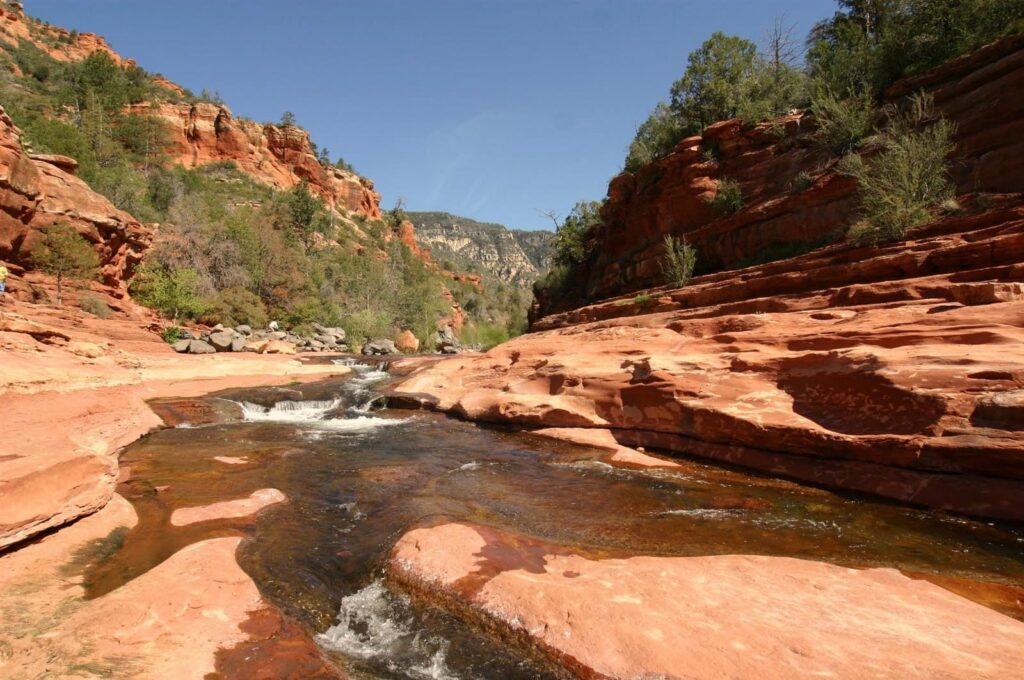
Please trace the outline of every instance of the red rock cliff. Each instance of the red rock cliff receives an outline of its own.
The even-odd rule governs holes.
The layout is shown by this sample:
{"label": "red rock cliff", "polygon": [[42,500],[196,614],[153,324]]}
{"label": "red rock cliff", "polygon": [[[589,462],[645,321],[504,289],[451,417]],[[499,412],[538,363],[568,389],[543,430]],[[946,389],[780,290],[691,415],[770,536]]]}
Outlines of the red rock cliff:
{"label": "red rock cliff", "polygon": [[152,233],[129,214],[116,208],[110,201],[90,189],[87,184],[73,174],[74,160],[58,156],[30,156],[22,146],[19,131],[0,107],[0,260],[24,264],[42,228],[57,222],[67,222],[92,244],[100,256],[104,281],[109,285],[123,287],[151,242]]}
{"label": "red rock cliff", "polygon": [[153,104],[145,103],[133,106],[132,110],[140,114],[154,116],[163,121],[169,132],[168,152],[172,162],[190,168],[217,162],[230,161],[235,163],[241,171],[266,184],[281,189],[288,189],[304,181],[332,207],[361,214],[371,219],[380,219],[380,194],[376,192],[372,181],[341,169],[322,166],[313,152],[308,132],[296,126],[279,126],[235,118],[226,106],[206,103],[168,103]]}
{"label": "red rock cliff", "polygon": [[[395,389],[410,400],[472,419],[537,427],[607,429],[616,444],[648,447],[735,464],[795,479],[978,516],[1024,521],[1024,204],[1024,40],[1005,40],[894,88],[893,95],[928,86],[938,104],[959,125],[954,170],[961,210],[915,230],[906,241],[870,247],[840,242],[799,255],[776,252],[769,263],[695,277],[685,288],[649,288],[660,280],[661,239],[665,233],[684,234],[701,249],[701,257],[729,265],[776,248],[806,247],[832,230],[848,228],[854,217],[854,186],[812,148],[785,142],[762,125],[746,131],[734,120],[712,126],[703,137],[686,140],[666,159],[612,182],[604,227],[591,236],[590,257],[575,295],[600,301],[581,306],[570,296],[554,302],[564,309],[533,320],[532,332],[477,356],[460,357],[418,371]],[[748,199],[746,208],[731,217],[717,217],[702,201],[722,174],[738,178]],[[799,192],[788,188],[798,171],[817,168],[813,185]],[[721,162],[704,161],[701,146],[717,144]],[[795,115],[779,122],[791,129],[806,122]]]}
{"label": "red rock cliff", "polygon": [[[834,172],[836,160],[815,145],[807,132],[813,131],[813,117],[799,114],[749,128],[734,119],[709,126],[703,135],[681,141],[673,153],[633,173],[623,173],[611,181],[602,215],[604,224],[590,235],[587,259],[569,290],[557,299],[542,300],[538,315],[570,309],[592,301],[662,284],[661,262],[665,235],[684,237],[699,250],[698,272],[737,268],[793,255],[833,239],[851,224],[856,209],[855,182]],[[923,75],[896,83],[887,94],[893,99],[923,89],[933,93],[938,109],[957,125],[956,147],[951,164],[958,193],[1024,191],[1024,36],[1012,37],[950,62]],[[723,177],[740,183],[745,200],[744,207],[734,215],[721,216],[709,203]],[[809,178],[812,184],[803,188],[799,180]]]}

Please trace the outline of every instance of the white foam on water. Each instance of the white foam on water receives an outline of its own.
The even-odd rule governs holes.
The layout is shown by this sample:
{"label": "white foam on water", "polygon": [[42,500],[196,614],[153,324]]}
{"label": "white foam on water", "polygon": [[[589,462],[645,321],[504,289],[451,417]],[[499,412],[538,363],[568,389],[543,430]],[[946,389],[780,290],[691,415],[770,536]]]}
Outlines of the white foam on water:
{"label": "white foam on water", "polygon": [[243,419],[247,421],[263,422],[305,423],[322,420],[327,413],[339,407],[341,403],[340,399],[334,400],[308,400],[302,401],[288,400],[279,402],[270,407],[248,402],[237,402],[242,409]]}
{"label": "white foam on water", "polygon": [[703,519],[718,519],[737,515],[740,511],[736,509],[692,508],[694,509],[680,509],[664,511],[650,514],[653,516],[658,517],[665,516],[685,516]]}
{"label": "white foam on water", "polygon": [[393,593],[386,588],[382,580],[378,579],[362,589],[342,599],[337,624],[316,637],[318,642],[325,647],[351,657],[385,663],[392,672],[418,680],[459,680],[446,666],[448,647],[447,641],[418,628],[408,610],[409,604],[407,598]]}
{"label": "white foam on water", "polygon": [[361,416],[353,418],[340,418],[317,421],[313,424],[317,430],[335,432],[349,432],[353,433],[368,432],[379,428],[395,426],[406,423],[410,419],[402,418],[383,418],[368,416]]}

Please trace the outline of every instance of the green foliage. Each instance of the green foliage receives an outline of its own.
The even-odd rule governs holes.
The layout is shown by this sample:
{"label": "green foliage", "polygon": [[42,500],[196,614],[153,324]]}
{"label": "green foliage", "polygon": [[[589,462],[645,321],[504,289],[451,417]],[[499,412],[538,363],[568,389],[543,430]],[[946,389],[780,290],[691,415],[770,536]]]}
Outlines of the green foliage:
{"label": "green foliage", "polygon": [[801,170],[790,183],[790,188],[792,192],[799,193],[805,191],[814,184],[814,177],[808,172],[804,170]]}
{"label": "green foliage", "polygon": [[687,134],[687,130],[682,121],[664,102],[659,102],[648,118],[637,130],[635,138],[630,144],[625,164],[625,171],[635,172],[642,167],[670,153],[674,148]]}
{"label": "green foliage", "polygon": [[687,68],[681,79],[675,82],[671,89],[671,109],[692,129],[700,130],[716,121],[736,117],[748,94],[748,82],[754,75],[758,59],[756,45],[749,40],[716,32],[700,48],[689,55]]}
{"label": "green foliage", "polygon": [[142,303],[159,311],[176,321],[181,317],[195,318],[204,311],[205,306],[199,293],[199,274],[193,269],[170,269],[166,267],[147,263],[141,268],[131,286],[131,292]]}
{"label": "green foliage", "polygon": [[918,95],[912,99],[905,110],[891,106],[886,111],[888,124],[875,140],[878,150],[866,159],[856,155],[847,156],[841,163],[841,170],[858,180],[863,222],[855,226],[850,235],[852,241],[877,242],[903,238],[911,228],[931,219],[937,206],[953,196],[953,190],[948,178],[947,156],[952,150],[953,123],[936,117],[930,96]]}
{"label": "green foliage", "polygon": [[562,223],[558,225],[552,243],[554,252],[553,258],[557,263],[571,267],[583,261],[585,254],[585,239],[588,232],[601,222],[600,214],[601,202],[597,201],[579,201]]}
{"label": "green foliage", "polygon": [[109,318],[112,313],[111,308],[99,297],[92,295],[82,295],[79,300],[79,307],[84,311],[99,318]]}
{"label": "green foliage", "polygon": [[730,215],[736,213],[743,207],[745,200],[740,184],[736,181],[728,178],[719,179],[717,190],[715,195],[707,200],[707,203],[713,207],[719,212],[726,215]]}
{"label": "green foliage", "polygon": [[839,0],[841,11],[815,26],[809,37],[807,59],[811,75],[817,82],[841,99],[864,90],[875,97],[897,78],[926,70],[962,53],[975,49],[1001,36],[1024,30],[1024,0]]}
{"label": "green foliage", "polygon": [[294,114],[290,111],[285,111],[282,115],[279,124],[280,126],[285,127],[296,126],[296,119]]}
{"label": "green foliage", "polygon": [[842,154],[852,151],[858,147],[864,139],[872,134],[875,114],[873,98],[864,91],[852,91],[842,98],[825,89],[821,89],[813,98],[813,108],[818,127],[814,137],[820,144],[833,153]]}
{"label": "green foliage", "polygon": [[625,169],[631,172],[671,152],[676,144],[686,136],[701,133],[705,127],[717,121],[737,117],[752,123],[781,114],[806,101],[806,76],[792,65],[794,50],[787,31],[777,24],[775,31],[769,33],[766,53],[759,54],[757,46],[749,40],[716,32],[701,47],[690,54],[685,72],[671,87],[669,106],[661,102],[639,128],[628,152]]}
{"label": "green foliage", "polygon": [[177,326],[170,326],[163,329],[161,333],[161,339],[168,344],[173,344],[179,341],[182,337],[182,330]]}
{"label": "green foliage", "polygon": [[464,326],[460,334],[460,341],[467,346],[487,350],[510,339],[510,333],[508,328],[500,324],[484,323],[471,323]]}
{"label": "green foliage", "polygon": [[69,225],[61,222],[46,227],[42,232],[42,239],[32,247],[30,258],[34,266],[55,278],[57,289],[57,304],[63,304],[63,287],[68,280],[92,280],[98,275],[100,262],[99,258],[89,242]]}
{"label": "green foliage", "polygon": [[321,201],[309,191],[308,183],[304,181],[289,192],[288,196],[289,220],[289,231],[307,250],[311,247],[314,234],[325,232],[324,220],[322,216],[323,208]]}
{"label": "green foliage", "polygon": [[662,261],[662,271],[667,282],[679,287],[685,286],[692,277],[697,262],[697,250],[684,239],[681,240],[667,234],[664,239],[665,254]]}

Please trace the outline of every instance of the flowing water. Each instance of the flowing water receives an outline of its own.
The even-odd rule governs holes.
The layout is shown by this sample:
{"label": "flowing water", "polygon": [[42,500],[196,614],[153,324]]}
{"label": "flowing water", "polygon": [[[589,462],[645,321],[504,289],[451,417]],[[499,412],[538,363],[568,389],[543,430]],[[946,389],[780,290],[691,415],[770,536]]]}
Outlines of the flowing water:
{"label": "flowing water", "polygon": [[[608,464],[605,452],[550,441],[527,434],[486,428],[434,414],[383,409],[377,388],[388,379],[385,371],[357,364],[355,376],[303,386],[232,391],[200,400],[165,400],[153,406],[174,427],[151,434],[125,450],[120,463],[132,472],[118,490],[134,504],[140,519],[117,553],[89,571],[85,581],[92,597],[111,591],[191,543],[215,536],[245,536],[238,558],[266,598],[316,636],[318,642],[348,675],[369,678],[545,678],[547,670],[450,616],[392,589],[383,579],[382,565],[395,540],[418,523],[444,518],[473,521],[535,536],[597,557],[630,554],[693,555],[744,553],[812,558],[855,567],[888,566],[933,581],[1018,618],[1024,618],[1024,527],[981,522],[876,502],[685,460],[675,470],[630,470]],[[181,528],[168,524],[173,509],[238,498],[271,486],[289,498],[253,518],[210,520]]]}

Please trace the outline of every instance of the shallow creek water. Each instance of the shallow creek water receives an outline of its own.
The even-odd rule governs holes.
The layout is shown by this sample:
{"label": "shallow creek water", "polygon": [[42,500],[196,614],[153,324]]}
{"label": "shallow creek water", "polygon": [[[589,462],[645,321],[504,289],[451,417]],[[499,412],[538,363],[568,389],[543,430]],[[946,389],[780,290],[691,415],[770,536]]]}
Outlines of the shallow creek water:
{"label": "shallow creek water", "polygon": [[[395,541],[412,526],[442,518],[473,521],[524,533],[598,557],[649,554],[669,555],[764,554],[816,559],[854,567],[887,566],[930,580],[1018,618],[1024,618],[1024,527],[992,524],[876,502],[685,460],[674,470],[634,470],[608,465],[606,452],[555,442],[528,434],[487,428],[429,413],[379,410],[376,388],[387,381],[385,372],[359,365],[355,376],[296,387],[231,391],[199,400],[163,400],[153,406],[174,427],[154,432],[126,449],[120,462],[131,474],[118,490],[137,508],[139,524],[125,536],[122,547],[85,576],[91,597],[111,591],[194,542],[217,536],[245,536],[238,559],[268,600],[309,630],[347,674],[369,678],[545,678],[547,671],[446,614],[391,590],[382,577],[383,562]],[[251,518],[213,520],[183,527],[169,525],[172,510],[244,497],[261,488],[279,488],[289,499]]]}

